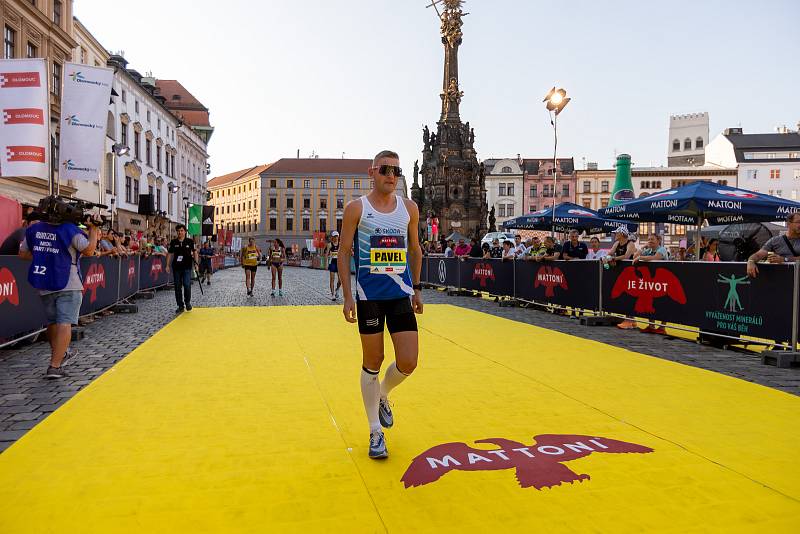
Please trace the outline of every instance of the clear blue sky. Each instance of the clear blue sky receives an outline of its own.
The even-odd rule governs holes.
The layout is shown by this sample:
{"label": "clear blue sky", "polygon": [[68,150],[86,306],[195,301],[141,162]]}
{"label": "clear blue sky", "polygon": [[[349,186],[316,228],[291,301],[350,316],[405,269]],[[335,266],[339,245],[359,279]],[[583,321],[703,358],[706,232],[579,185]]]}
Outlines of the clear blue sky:
{"label": "clear blue sky", "polygon": [[[635,165],[665,165],[669,114],[709,111],[712,138],[725,127],[740,125],[748,132],[769,132],[782,123],[794,128],[800,117],[800,4],[797,0],[725,1],[582,1],[468,0],[465,5],[464,41],[460,51],[462,118],[475,128],[478,158],[521,154],[538,157],[552,155],[552,133],[541,99],[552,85],[564,86],[573,99],[559,119],[559,155],[599,162],[602,169],[611,166],[615,151],[631,153]],[[123,15],[100,0],[75,0],[75,13],[108,50],[122,50],[133,68],[166,79],[178,79],[210,109],[215,132],[209,147],[213,176],[284,157],[316,153],[323,157],[370,157],[382,148],[395,148],[408,169],[420,155],[422,123],[434,126],[439,113],[443,55],[438,21],[425,0],[225,0],[141,0],[127,4]]]}

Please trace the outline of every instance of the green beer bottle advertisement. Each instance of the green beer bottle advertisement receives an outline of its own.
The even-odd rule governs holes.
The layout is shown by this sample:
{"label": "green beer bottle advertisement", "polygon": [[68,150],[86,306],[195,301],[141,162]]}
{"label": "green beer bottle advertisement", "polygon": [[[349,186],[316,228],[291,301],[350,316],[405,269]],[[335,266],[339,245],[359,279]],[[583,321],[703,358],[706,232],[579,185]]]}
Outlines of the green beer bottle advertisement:
{"label": "green beer bottle advertisement", "polygon": [[618,154],[616,164],[616,172],[613,192],[608,206],[613,206],[634,199],[634,193],[632,185],[631,172],[631,156],[627,154]]}

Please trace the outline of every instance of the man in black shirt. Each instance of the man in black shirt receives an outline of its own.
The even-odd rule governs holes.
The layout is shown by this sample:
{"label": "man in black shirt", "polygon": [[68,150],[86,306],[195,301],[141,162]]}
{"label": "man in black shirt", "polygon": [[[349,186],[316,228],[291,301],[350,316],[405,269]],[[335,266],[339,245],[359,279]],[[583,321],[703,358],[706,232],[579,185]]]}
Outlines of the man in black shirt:
{"label": "man in black shirt", "polygon": [[191,277],[193,261],[197,262],[197,254],[194,242],[191,238],[187,237],[186,227],[180,224],[176,226],[178,238],[172,240],[169,246],[166,270],[168,274],[172,271],[177,308],[176,313],[182,313],[184,310],[184,302],[186,311],[192,311],[191,300]]}
{"label": "man in black shirt", "polygon": [[562,259],[564,260],[585,259],[588,254],[588,248],[586,244],[578,240],[578,231],[573,229],[569,233],[569,240],[564,243],[562,247]]}
{"label": "man in black shirt", "polygon": [[471,238],[471,247],[469,257],[476,258],[482,258],[483,254],[481,247],[476,238]]}

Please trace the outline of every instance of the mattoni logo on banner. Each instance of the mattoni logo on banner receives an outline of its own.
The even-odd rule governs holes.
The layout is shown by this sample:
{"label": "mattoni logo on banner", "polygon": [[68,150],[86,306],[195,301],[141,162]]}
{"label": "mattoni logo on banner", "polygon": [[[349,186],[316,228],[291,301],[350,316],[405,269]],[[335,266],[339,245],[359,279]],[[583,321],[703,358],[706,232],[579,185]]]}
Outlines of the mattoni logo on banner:
{"label": "mattoni logo on banner", "polygon": [[637,267],[631,266],[625,268],[614,283],[611,295],[611,299],[616,299],[624,293],[636,298],[634,309],[637,313],[655,314],[654,300],[666,296],[680,304],[686,304],[686,295],[680,280],[670,271],[664,268],[655,268],[655,275],[651,275],[650,270],[646,267]]}
{"label": "mattoni logo on banner", "polygon": [[479,279],[481,287],[486,287],[487,278],[495,282],[495,276],[492,265],[488,263],[477,263],[474,267],[473,271],[472,280]]}
{"label": "mattoni logo on banner", "polygon": [[[586,457],[595,453],[650,453],[655,450],[650,447],[598,436],[545,434],[535,436],[533,445],[502,438],[490,438],[474,441],[476,443],[497,445],[499,449],[479,449],[460,442],[447,443],[435,446],[415,457],[401,478],[405,488],[425,485],[435,482],[451,471],[491,471],[513,469],[520,487],[540,489],[554,487],[566,483],[580,482],[592,478],[587,474],[578,474],[563,463]],[[581,469],[587,468],[587,464],[583,463]]]}
{"label": "mattoni logo on banner", "polygon": [[12,272],[7,268],[0,268],[0,305],[6,301],[15,306],[19,306],[19,291],[16,280]]}
{"label": "mattoni logo on banner", "polygon": [[129,288],[133,286],[136,279],[136,267],[135,263],[133,259],[129,259],[128,264],[127,279]]}
{"label": "mattoni logo on banner", "polygon": [[542,286],[546,288],[545,292],[545,296],[551,298],[555,296],[554,288],[559,287],[564,290],[568,290],[569,288],[566,278],[562,271],[558,268],[553,268],[549,266],[542,266],[537,273],[534,283],[535,288]]}
{"label": "mattoni logo on banner", "polygon": [[106,284],[105,271],[103,265],[96,263],[90,266],[85,277],[83,293],[90,291],[90,303],[94,303],[97,298],[97,288],[100,287],[105,288]]}
{"label": "mattoni logo on banner", "polygon": [[163,270],[163,265],[160,259],[154,259],[150,269],[150,278],[155,281],[159,278]]}
{"label": "mattoni logo on banner", "polygon": [[3,118],[4,124],[29,124],[44,125],[44,113],[42,109],[30,108],[25,108],[21,109],[3,109]]}

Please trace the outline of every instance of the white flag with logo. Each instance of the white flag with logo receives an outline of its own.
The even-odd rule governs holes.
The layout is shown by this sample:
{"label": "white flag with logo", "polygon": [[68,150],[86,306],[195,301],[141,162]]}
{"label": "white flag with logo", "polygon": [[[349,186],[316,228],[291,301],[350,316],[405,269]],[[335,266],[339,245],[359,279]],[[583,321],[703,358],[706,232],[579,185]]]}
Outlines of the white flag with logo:
{"label": "white flag with logo", "polygon": [[98,181],[105,151],[105,140],[108,110],[113,78],[113,69],[102,67],[96,67],[66,62],[61,107],[59,172],[59,180],[72,180]]}
{"label": "white flag with logo", "polygon": [[17,176],[34,177],[49,180],[49,109],[47,77],[47,65],[45,59],[0,59],[0,104],[3,114],[3,120],[0,124],[0,176]]}

